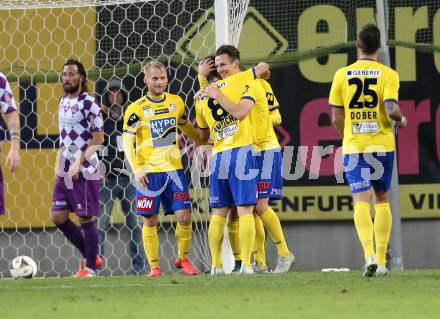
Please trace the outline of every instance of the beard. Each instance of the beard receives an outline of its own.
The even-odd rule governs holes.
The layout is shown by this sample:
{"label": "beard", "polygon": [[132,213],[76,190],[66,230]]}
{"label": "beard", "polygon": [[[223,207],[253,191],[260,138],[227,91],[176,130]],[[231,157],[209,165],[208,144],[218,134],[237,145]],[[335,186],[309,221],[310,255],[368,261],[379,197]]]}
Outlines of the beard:
{"label": "beard", "polygon": [[162,95],[165,92],[166,88],[167,87],[152,87],[151,91],[150,91],[153,95],[158,96]]}
{"label": "beard", "polygon": [[66,93],[71,94],[77,92],[79,88],[79,82],[77,85],[67,84],[63,84],[63,88],[65,92]]}

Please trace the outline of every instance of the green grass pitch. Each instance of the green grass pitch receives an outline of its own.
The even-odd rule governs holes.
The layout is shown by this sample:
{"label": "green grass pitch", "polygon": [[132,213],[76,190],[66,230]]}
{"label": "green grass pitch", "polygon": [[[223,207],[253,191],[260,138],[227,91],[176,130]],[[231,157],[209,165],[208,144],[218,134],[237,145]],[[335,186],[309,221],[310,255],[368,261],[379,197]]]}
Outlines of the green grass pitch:
{"label": "green grass pitch", "polygon": [[124,319],[139,318],[149,319],[162,318],[264,318],[272,319],[283,318],[365,318],[373,319],[386,318],[440,318],[440,270],[392,272],[389,277],[364,279],[359,272],[339,273],[297,272],[281,275],[272,274],[247,276],[238,275],[218,276],[201,275],[193,277],[178,275],[167,275],[157,278],[128,276],[124,277],[102,277],[87,279],[59,278],[23,280],[0,280],[0,317],[5,319],[20,318],[44,319],[49,318],[67,319],[112,318]]}

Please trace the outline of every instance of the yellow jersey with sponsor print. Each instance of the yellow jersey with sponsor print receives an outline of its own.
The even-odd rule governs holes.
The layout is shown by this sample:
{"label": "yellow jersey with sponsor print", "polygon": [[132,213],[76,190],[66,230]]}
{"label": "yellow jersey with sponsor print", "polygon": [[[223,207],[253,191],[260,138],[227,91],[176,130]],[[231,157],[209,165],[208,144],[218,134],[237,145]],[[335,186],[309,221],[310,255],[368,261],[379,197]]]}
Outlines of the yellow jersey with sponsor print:
{"label": "yellow jersey with sponsor print", "polygon": [[130,104],[124,114],[124,134],[135,135],[135,144],[129,145],[131,149],[127,150],[128,146],[124,145],[124,150],[134,154],[134,156],[126,156],[135,171],[141,169],[147,172],[166,172],[174,170],[182,169],[180,150],[177,141],[177,126],[185,124],[187,120],[185,108],[183,100],[179,96],[166,93],[157,100],[147,95]]}
{"label": "yellow jersey with sponsor print", "polygon": [[[248,116],[242,120],[238,120],[221,107],[215,99],[207,97],[196,103],[196,114],[197,124],[199,129],[209,129],[214,144],[213,153],[254,144],[254,137],[252,132],[250,120]],[[247,84],[255,81],[255,74],[253,69],[249,69],[245,71],[235,74],[215,83],[224,95],[234,102],[238,104],[245,94],[245,88]]]}
{"label": "yellow jersey with sponsor print", "polygon": [[271,86],[266,80],[260,79],[260,81],[266,93],[266,97],[268,105],[269,111],[270,112],[272,112],[278,109],[279,109],[279,103],[276,97],[273,92],[273,90]]}
{"label": "yellow jersey with sponsor print", "polygon": [[269,115],[270,111],[278,108],[278,102],[269,83],[262,79],[258,79],[249,89],[247,95],[255,98],[256,103],[250,113],[250,118],[256,141],[256,145],[259,150],[268,150],[281,147],[280,146]]}
{"label": "yellow jersey with sponsor print", "polygon": [[398,101],[399,79],[398,73],[390,68],[373,60],[367,59],[361,59],[356,62],[346,67],[339,69],[335,74],[330,93],[329,102],[330,106],[335,107],[343,108],[345,115],[343,145],[343,153],[346,154],[370,152],[387,152],[394,151],[394,134],[390,119],[386,113],[384,103],[388,101]]}

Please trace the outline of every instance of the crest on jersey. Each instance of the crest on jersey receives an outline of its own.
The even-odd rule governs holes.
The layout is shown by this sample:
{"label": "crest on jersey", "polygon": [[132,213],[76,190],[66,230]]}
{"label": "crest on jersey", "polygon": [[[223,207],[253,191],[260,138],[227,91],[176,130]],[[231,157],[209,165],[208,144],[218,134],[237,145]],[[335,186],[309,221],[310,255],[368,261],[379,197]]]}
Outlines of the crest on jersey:
{"label": "crest on jersey", "polygon": [[75,103],[75,104],[71,106],[71,110],[72,114],[74,114],[79,111],[79,107],[77,103]]}
{"label": "crest on jersey", "polygon": [[146,117],[151,117],[155,114],[154,113],[151,106],[145,106],[143,110],[145,118]]}
{"label": "crest on jersey", "polygon": [[174,103],[170,103],[169,106],[169,111],[171,112],[175,112],[176,110],[176,104]]}

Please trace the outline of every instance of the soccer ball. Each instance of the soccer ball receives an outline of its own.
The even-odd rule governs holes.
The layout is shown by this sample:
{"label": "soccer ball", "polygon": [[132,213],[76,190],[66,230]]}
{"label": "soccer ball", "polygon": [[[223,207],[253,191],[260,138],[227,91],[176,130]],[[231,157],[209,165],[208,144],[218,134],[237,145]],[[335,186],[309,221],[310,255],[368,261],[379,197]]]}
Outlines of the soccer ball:
{"label": "soccer ball", "polygon": [[25,278],[29,279],[35,276],[38,270],[36,262],[30,257],[28,256],[18,256],[12,260],[12,263],[10,271],[11,275],[14,279]]}

